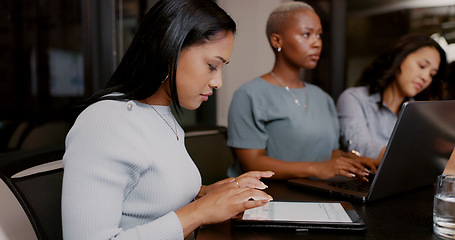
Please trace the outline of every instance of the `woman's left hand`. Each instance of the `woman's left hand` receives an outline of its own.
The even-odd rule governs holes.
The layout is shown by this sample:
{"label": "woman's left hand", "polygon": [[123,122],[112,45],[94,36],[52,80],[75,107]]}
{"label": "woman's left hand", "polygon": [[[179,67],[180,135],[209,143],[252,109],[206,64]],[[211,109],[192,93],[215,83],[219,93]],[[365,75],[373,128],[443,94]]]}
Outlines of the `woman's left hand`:
{"label": "woman's left hand", "polygon": [[268,178],[273,177],[274,173],[270,171],[250,171],[239,176],[235,178],[227,178],[207,186],[201,186],[201,190],[195,198],[198,199],[210,192],[226,184],[234,182],[239,187],[245,187],[258,189],[262,190],[268,187],[259,179],[264,178]]}
{"label": "woman's left hand", "polygon": [[236,178],[229,178],[218,182],[211,185],[202,187],[198,199],[190,203],[175,211],[183,227],[184,236],[186,236],[192,231],[200,225],[216,223],[224,221],[236,215],[240,212],[267,204],[269,201],[273,200],[272,197],[260,189],[268,187],[259,180],[263,177],[270,177],[274,174],[271,172],[264,172],[256,171],[246,173]]}
{"label": "woman's left hand", "polygon": [[346,153],[342,156],[350,158],[359,162],[364,166],[370,170],[371,172],[376,173],[377,169],[377,168],[379,165],[380,161],[370,158],[358,155],[354,153]]}

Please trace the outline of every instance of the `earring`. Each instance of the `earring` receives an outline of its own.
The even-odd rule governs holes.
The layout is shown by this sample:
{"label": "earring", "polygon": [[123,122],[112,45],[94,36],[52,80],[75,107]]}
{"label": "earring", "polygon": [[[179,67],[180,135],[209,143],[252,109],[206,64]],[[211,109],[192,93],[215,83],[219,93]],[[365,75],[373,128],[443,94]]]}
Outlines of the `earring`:
{"label": "earring", "polygon": [[168,78],[168,74],[166,77],[161,83],[164,83]]}
{"label": "earring", "polygon": [[278,47],[277,50],[277,52],[281,52],[281,47]]}

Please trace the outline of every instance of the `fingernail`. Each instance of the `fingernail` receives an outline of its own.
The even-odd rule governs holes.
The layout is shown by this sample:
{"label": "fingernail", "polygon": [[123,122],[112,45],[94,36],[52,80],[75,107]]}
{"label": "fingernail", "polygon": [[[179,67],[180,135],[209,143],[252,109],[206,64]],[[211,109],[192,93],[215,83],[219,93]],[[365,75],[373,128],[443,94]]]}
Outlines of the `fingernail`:
{"label": "fingernail", "polygon": [[261,184],[263,188],[264,189],[268,188],[268,186],[262,182],[261,183]]}
{"label": "fingernail", "polygon": [[272,200],[273,200],[273,197],[270,195],[268,195],[269,199]]}
{"label": "fingernail", "polygon": [[357,176],[355,174],[351,174],[352,179],[353,178]]}

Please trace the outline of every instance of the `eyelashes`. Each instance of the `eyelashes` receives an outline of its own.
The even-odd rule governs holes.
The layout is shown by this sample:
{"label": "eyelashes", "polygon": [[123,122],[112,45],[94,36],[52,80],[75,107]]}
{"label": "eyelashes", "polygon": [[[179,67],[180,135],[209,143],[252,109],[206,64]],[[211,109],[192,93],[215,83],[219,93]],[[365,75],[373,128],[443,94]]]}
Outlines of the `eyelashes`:
{"label": "eyelashes", "polygon": [[[313,34],[309,32],[306,32],[301,35],[305,38],[310,38]],[[317,39],[322,39],[323,33],[315,33],[314,36],[315,34]]]}
{"label": "eyelashes", "polygon": [[[430,67],[429,65],[423,64],[419,64],[419,68],[422,69],[424,69]],[[434,78],[437,73],[437,71],[435,72],[431,72],[430,75],[431,78]]]}
{"label": "eyelashes", "polygon": [[210,72],[211,71],[217,71],[218,70],[216,66],[209,64],[208,64]]}

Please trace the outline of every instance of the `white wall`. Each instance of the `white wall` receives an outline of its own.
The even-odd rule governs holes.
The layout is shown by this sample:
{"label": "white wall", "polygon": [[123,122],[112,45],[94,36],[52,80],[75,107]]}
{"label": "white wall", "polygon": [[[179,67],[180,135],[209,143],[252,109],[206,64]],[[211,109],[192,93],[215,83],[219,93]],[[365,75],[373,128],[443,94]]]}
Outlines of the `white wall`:
{"label": "white wall", "polygon": [[227,126],[227,119],[228,111],[233,94],[240,86],[256,77],[268,72],[272,69],[274,61],[273,53],[267,39],[265,31],[267,18],[270,12],[280,4],[290,0],[218,0],[217,3],[233,18],[237,25],[237,33],[235,37],[234,49],[229,64],[223,68],[223,85],[221,89],[217,90],[217,124],[223,126]]}

